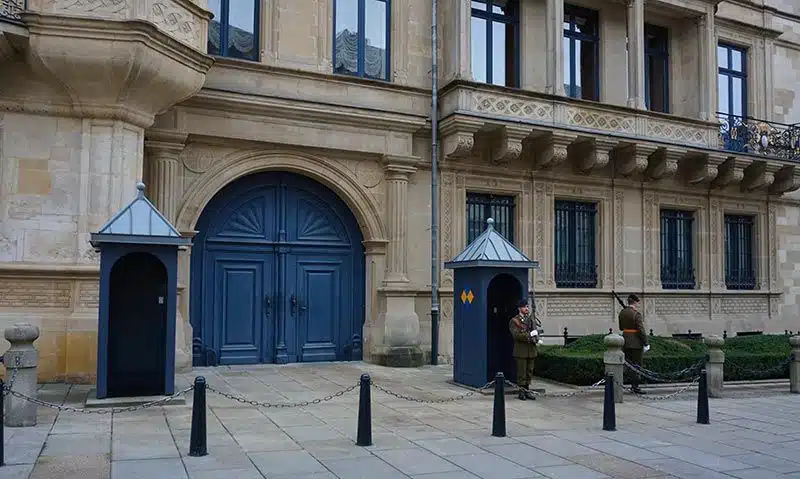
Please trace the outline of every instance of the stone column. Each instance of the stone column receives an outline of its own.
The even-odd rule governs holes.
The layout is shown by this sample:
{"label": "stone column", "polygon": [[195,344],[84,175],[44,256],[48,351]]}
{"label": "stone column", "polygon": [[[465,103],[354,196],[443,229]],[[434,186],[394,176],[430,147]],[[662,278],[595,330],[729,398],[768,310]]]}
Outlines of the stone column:
{"label": "stone column", "polygon": [[407,274],[408,186],[410,175],[416,171],[417,158],[387,156],[383,158],[386,178],[386,219],[388,238],[385,274],[382,288],[383,306],[379,321],[384,325],[384,344],[385,350],[379,353],[379,362],[389,366],[410,367],[421,365],[424,360],[420,346],[420,329],[419,318],[415,311],[415,301],[416,293],[410,286]]}
{"label": "stone column", "polygon": [[564,84],[563,65],[564,61],[563,42],[563,32],[564,0],[547,0],[546,7],[546,63],[547,77],[546,92],[550,94],[561,95],[565,95]]}
{"label": "stone column", "polygon": [[185,145],[187,134],[165,130],[148,130],[145,134],[145,152],[146,160],[149,170],[148,179],[149,183],[148,188],[148,196],[161,213],[173,224],[176,220],[178,205],[183,192],[182,183],[182,167],[179,156]]}
{"label": "stone column", "polygon": [[708,348],[708,355],[706,365],[708,392],[708,396],[714,398],[719,398],[723,396],[724,363],[725,359],[725,355],[722,348],[724,345],[724,339],[716,334],[704,339],[704,342]]}
{"label": "stone column", "polygon": [[645,88],[644,67],[644,0],[627,0],[627,9],[628,75],[628,97],[627,106],[631,108],[646,109],[644,95]]}
{"label": "stone column", "polygon": [[790,337],[789,339],[792,349],[790,365],[790,392],[793,393],[800,394],[800,335]]}
{"label": "stone column", "polygon": [[[32,343],[39,337],[39,327],[24,323],[20,323],[4,330],[4,337],[11,345],[4,355],[4,362],[7,373],[7,385],[11,390],[32,398],[37,398],[37,369],[40,355]],[[8,393],[5,404],[5,417],[4,424],[9,427],[28,427],[37,425],[37,408],[36,404]]]}
{"label": "stone column", "polygon": [[714,6],[709,6],[705,15],[701,16],[698,20],[699,58],[698,66],[699,70],[699,83],[700,105],[699,113],[700,119],[710,121],[716,118],[717,86],[717,60],[716,53],[717,45],[715,31],[715,21]]}
{"label": "stone column", "polygon": [[623,381],[625,357],[622,348],[624,344],[624,338],[618,334],[615,333],[604,336],[604,343],[607,349],[604,354],[605,373],[613,375],[614,379],[614,399],[615,403],[623,403]]}

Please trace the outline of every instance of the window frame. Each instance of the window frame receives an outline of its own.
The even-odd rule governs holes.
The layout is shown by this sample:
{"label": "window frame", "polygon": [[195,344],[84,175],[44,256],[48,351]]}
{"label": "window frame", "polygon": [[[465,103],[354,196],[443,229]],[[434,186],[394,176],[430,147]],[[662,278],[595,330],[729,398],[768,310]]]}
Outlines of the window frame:
{"label": "window frame", "polygon": [[[244,61],[257,62],[261,62],[261,0],[254,0],[253,11],[254,28],[253,37],[253,46],[255,54],[255,58],[242,58],[228,55],[228,49],[230,5],[233,0],[220,0],[220,13],[219,17],[220,31],[220,50],[218,54],[210,54],[213,56]],[[210,43],[208,37],[206,43]]]}
{"label": "window frame", "polygon": [[[561,22],[562,28],[562,38],[569,38],[569,58],[573,60],[569,64],[569,68],[570,80],[569,87],[565,89],[566,96],[576,99],[585,99],[581,96],[573,96],[573,90],[578,86],[574,83],[576,74],[575,53],[575,43],[584,41],[592,43],[594,53],[595,89],[598,98],[586,101],[600,101],[601,97],[600,84],[601,84],[600,65],[600,22],[599,11],[570,4],[564,4],[564,16],[569,18],[569,30],[565,29],[563,18]],[[593,21],[597,29],[597,33],[593,35],[577,32],[575,30],[575,17],[584,17],[588,20]],[[565,80],[565,88],[567,85]]]}
{"label": "window frame", "polygon": [[[673,290],[692,290],[697,288],[698,276],[695,263],[696,257],[694,239],[697,211],[674,208],[660,208],[659,213],[660,258],[660,280],[662,289]],[[689,259],[688,264],[690,272],[690,280],[681,278],[680,271],[679,251],[680,237],[676,230],[674,238],[667,237],[668,233],[665,229],[665,212],[675,223],[688,221],[689,225],[688,231],[684,232],[684,239],[688,252]],[[675,280],[665,281],[665,270],[668,271],[672,268],[676,270]],[[672,243],[672,248],[665,248],[665,238],[668,243]],[[673,268],[670,265],[671,263],[677,265]]]}
{"label": "window frame", "polygon": [[[758,245],[757,239],[757,215],[736,213],[724,213],[723,218],[724,229],[723,234],[724,241],[723,260],[726,289],[731,290],[750,291],[758,288],[758,270],[756,249]],[[728,228],[730,224],[739,226],[746,225],[749,235],[749,246],[747,247],[750,265],[750,278],[743,279],[740,273],[736,279],[732,274],[734,265],[730,261],[733,256],[737,257],[735,264],[740,271],[744,259],[740,248],[737,255],[732,255],[731,245],[734,240],[731,236],[732,231]],[[735,240],[741,246],[742,227],[735,229]]]}
{"label": "window frame", "polygon": [[[489,193],[478,191],[467,191],[465,205],[466,211],[466,244],[469,245],[476,238],[486,230],[486,220],[491,217],[495,222],[493,228],[512,244],[515,244],[515,220],[517,198],[513,195]],[[471,221],[471,205],[478,205],[483,207],[483,217],[479,225]],[[508,208],[508,221],[506,222],[492,214],[492,207]],[[508,201],[508,204],[502,204],[502,200]],[[474,237],[470,237],[470,233],[474,233]]]}
{"label": "window frame", "polygon": [[[670,65],[670,31],[668,28],[650,24],[645,24],[644,67],[645,73],[645,105],[648,110],[663,113],[670,113],[670,76],[671,72]],[[664,111],[651,110],[651,87],[649,79],[650,59],[657,59],[663,62],[665,74],[663,87],[664,89]],[[663,50],[649,48],[647,39],[649,31],[657,34],[653,36],[663,34],[664,46]]]}
{"label": "window frame", "polygon": [[[486,38],[486,79],[485,84],[512,88],[519,88],[521,75],[520,56],[520,12],[518,0],[507,0],[506,4],[512,14],[499,14],[492,12],[492,8],[497,0],[470,0],[470,26],[473,18],[483,19],[487,21]],[[514,68],[512,73],[513,85],[498,85],[493,82],[493,31],[492,24],[494,22],[506,24],[506,28],[512,28],[513,34],[513,58]],[[473,1],[487,5],[485,10],[476,9],[471,6]],[[474,53],[470,52],[470,71],[474,80],[475,76],[472,61]],[[472,41],[472,31],[470,27],[470,46]],[[508,70],[505,77],[508,78]]]}
{"label": "window frame", "polygon": [[[722,112],[721,105],[717,105],[718,114],[723,114],[730,119],[735,118],[738,116],[733,113],[733,95],[731,94],[733,87],[733,78],[739,78],[742,82],[742,113],[741,118],[748,118],[748,58],[749,48],[720,40],[717,43],[717,62],[718,66],[717,73],[717,88],[719,85],[719,76],[725,76],[728,84],[728,99],[727,112]],[[742,67],[741,71],[731,69],[733,54],[734,50],[738,52],[742,55]],[[726,50],[728,68],[720,67],[719,57],[719,48]]]}
{"label": "window frame", "polygon": [[[598,215],[601,205],[596,201],[579,200],[570,198],[555,198],[553,205],[553,272],[556,288],[573,289],[585,288],[590,289],[598,288],[600,271],[598,261],[598,236],[600,228],[598,220]],[[568,265],[573,266],[580,264],[578,260],[579,255],[577,243],[578,219],[578,213],[588,214],[592,219],[589,223],[590,231],[583,239],[591,240],[591,246],[586,252],[592,258],[584,263],[591,266],[591,272],[585,275],[576,273],[566,274],[567,278],[560,278],[559,269],[560,265],[559,258],[564,256]],[[559,229],[560,223],[559,212],[566,212],[567,232],[568,237],[576,238],[572,243],[565,245],[567,250],[565,255],[560,254],[565,246],[559,244]],[[558,208],[562,205],[570,205],[570,208]]]}
{"label": "window frame", "polygon": [[366,0],[357,0],[358,4],[358,17],[357,22],[358,28],[357,51],[357,72],[336,72],[336,63],[337,11],[339,0],[333,0],[332,19],[333,24],[332,33],[332,70],[333,74],[348,77],[355,77],[370,80],[390,82],[392,80],[391,35],[392,30],[391,17],[391,0],[373,0],[385,3],[386,16],[385,21],[386,63],[386,71],[384,78],[377,78],[366,76],[365,69],[366,47],[366,34],[365,30],[366,20]]}

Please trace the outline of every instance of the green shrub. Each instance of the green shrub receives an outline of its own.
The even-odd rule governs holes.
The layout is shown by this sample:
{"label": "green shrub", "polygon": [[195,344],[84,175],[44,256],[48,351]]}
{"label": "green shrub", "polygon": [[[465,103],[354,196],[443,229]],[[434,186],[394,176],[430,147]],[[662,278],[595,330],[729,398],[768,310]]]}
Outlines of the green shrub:
{"label": "green shrub", "polygon": [[[791,351],[787,336],[781,335],[759,335],[755,336],[735,337],[726,340],[725,348],[726,360],[724,370],[724,380],[729,381],[788,378],[789,370],[787,359]],[[606,348],[603,342],[604,335],[591,335],[580,338],[567,346],[542,346],[536,362],[535,373],[540,377],[575,385],[590,385],[604,376],[603,354]],[[661,375],[669,376],[694,365],[705,358],[707,347],[701,341],[672,339],[671,337],[651,336],[649,341],[651,348],[645,355],[645,368]],[[683,377],[675,380],[682,381],[691,378]]]}

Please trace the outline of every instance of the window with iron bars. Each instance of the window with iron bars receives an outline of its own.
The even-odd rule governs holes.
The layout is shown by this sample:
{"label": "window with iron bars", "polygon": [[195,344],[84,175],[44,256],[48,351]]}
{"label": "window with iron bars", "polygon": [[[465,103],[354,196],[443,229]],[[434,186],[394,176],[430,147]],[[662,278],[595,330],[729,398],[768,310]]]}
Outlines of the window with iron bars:
{"label": "window with iron bars", "polygon": [[688,211],[663,209],[660,213],[661,229],[661,281],[663,289],[695,289],[695,272],[693,260],[693,230],[694,212]]}
{"label": "window with iron bars", "polygon": [[555,204],[555,274],[556,286],[562,288],[593,288],[597,286],[596,244],[596,203],[558,200]]}
{"label": "window with iron bars", "polygon": [[515,198],[511,196],[505,196],[467,192],[467,244],[469,244],[487,228],[486,220],[491,217],[494,221],[494,229],[513,244],[514,240],[514,220]]}
{"label": "window with iron bars", "polygon": [[724,239],[725,257],[725,274],[726,288],[734,290],[750,290],[755,289],[756,285],[755,267],[753,255],[754,223],[754,217],[746,215],[725,215],[724,219],[725,227]]}

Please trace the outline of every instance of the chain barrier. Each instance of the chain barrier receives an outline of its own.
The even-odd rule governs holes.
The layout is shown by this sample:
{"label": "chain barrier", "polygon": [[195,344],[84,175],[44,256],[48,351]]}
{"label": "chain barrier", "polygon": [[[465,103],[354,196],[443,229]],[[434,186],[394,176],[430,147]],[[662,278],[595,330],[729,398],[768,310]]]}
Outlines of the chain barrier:
{"label": "chain barrier", "polygon": [[535,396],[540,397],[565,398],[568,398],[589,393],[600,387],[605,385],[605,378],[604,378],[589,386],[568,392],[560,393],[544,393],[533,391],[530,392]]}
{"label": "chain barrier", "polygon": [[655,401],[670,399],[684,393],[691,388],[698,384],[701,376],[697,376],[688,384],[684,386],[678,390],[670,394],[654,396],[655,395],[644,395],[639,393],[635,391],[630,387],[625,387],[624,389],[629,392],[639,399]]}
{"label": "chain barrier", "polygon": [[[487,383],[477,390],[473,390],[463,394],[449,398],[435,399],[422,399],[416,398],[402,394],[396,393],[381,386],[372,381],[371,380],[371,385],[378,390],[388,395],[411,402],[427,404],[436,404],[447,403],[461,400],[472,396],[477,392],[493,387],[496,384],[494,380]],[[505,380],[504,384],[510,384],[509,380]]]}
{"label": "chain barrier", "polygon": [[267,408],[289,408],[304,407],[329,401],[352,391],[359,387],[360,383],[355,384],[325,397],[307,401],[303,401],[292,403],[270,403],[247,399],[247,398],[223,392],[209,385],[206,386],[206,389],[228,399],[253,406]]}
{"label": "chain barrier", "polygon": [[100,408],[96,409],[90,408],[82,408],[55,404],[31,397],[13,390],[9,387],[5,387],[5,393],[23,400],[48,408],[57,410],[61,412],[70,412],[86,414],[95,414],[99,415],[114,414],[133,412],[161,405],[167,402],[183,395],[193,390],[194,386],[191,385],[186,388],[171,396],[166,396],[149,402],[134,406],[114,408]]}
{"label": "chain barrier", "polygon": [[17,373],[21,364],[21,359],[18,354],[15,358],[15,366],[9,374],[9,368],[6,364],[6,373],[8,377],[8,381],[4,387],[4,391],[2,391],[3,396],[7,396],[11,389],[16,378]]}
{"label": "chain barrier", "polygon": [[673,373],[658,373],[632,363],[626,359],[624,365],[631,370],[652,381],[657,382],[666,383],[689,376],[693,377],[702,369],[705,364],[705,360],[701,360],[693,365]]}
{"label": "chain barrier", "polygon": [[773,374],[782,373],[787,366],[791,363],[792,359],[789,357],[782,361],[775,366],[768,369],[759,371],[757,370],[741,367],[735,363],[726,361],[725,366],[729,367],[733,370],[743,374],[759,377],[760,376],[767,376]]}

